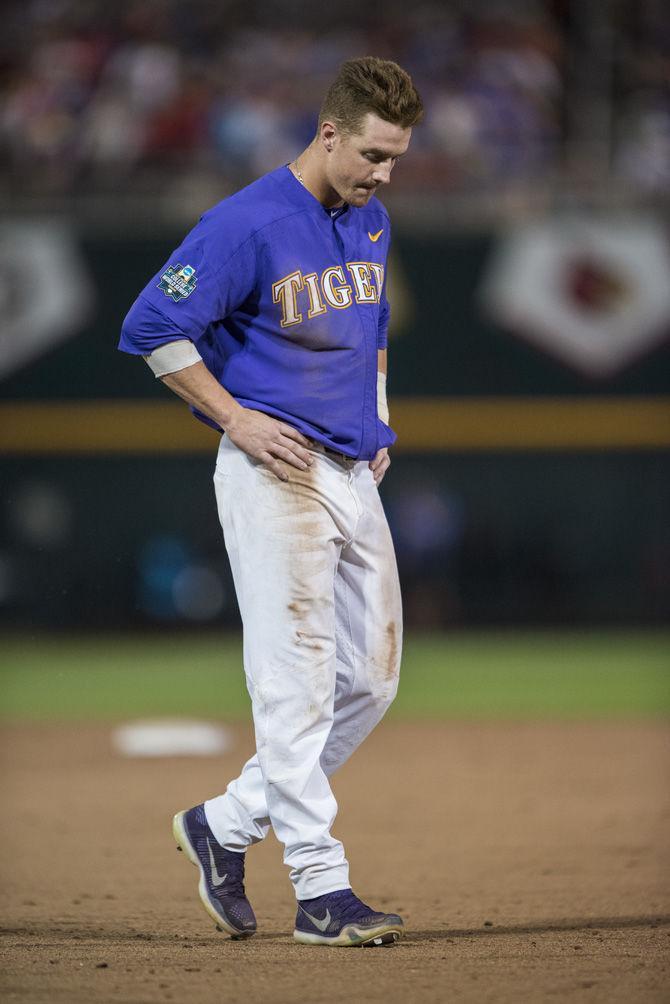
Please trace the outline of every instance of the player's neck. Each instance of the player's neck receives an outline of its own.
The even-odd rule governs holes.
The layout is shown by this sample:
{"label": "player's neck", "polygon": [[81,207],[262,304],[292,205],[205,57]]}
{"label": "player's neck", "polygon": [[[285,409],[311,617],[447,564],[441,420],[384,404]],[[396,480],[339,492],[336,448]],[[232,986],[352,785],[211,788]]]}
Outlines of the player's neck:
{"label": "player's neck", "polygon": [[324,207],[331,209],[343,205],[344,200],[332,187],[328,181],[317,151],[310,145],[288,166],[297,179]]}

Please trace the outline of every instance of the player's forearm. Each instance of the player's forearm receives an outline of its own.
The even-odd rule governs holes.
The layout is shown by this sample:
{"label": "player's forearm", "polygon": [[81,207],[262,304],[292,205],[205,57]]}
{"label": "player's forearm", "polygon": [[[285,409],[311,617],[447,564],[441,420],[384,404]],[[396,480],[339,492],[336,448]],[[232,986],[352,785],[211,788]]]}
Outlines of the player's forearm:
{"label": "player's forearm", "polygon": [[225,430],[242,408],[211,374],[202,361],[180,370],[160,377],[163,383],[184,400],[215,421]]}

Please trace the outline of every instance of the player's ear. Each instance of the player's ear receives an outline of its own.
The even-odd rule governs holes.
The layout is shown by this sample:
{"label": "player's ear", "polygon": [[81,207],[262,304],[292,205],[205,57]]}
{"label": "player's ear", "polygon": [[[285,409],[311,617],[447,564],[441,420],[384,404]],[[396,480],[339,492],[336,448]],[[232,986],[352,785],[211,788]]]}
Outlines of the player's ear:
{"label": "player's ear", "polygon": [[337,141],[338,135],[338,130],[335,124],[326,120],[321,123],[319,134],[320,141],[326,150],[328,152],[332,151]]}

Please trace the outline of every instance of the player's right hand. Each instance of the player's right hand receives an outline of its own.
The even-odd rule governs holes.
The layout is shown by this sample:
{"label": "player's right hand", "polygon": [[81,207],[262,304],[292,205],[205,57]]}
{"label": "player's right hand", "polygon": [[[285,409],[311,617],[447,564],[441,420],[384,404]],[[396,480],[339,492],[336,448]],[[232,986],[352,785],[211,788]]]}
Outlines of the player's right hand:
{"label": "player's right hand", "polygon": [[301,470],[307,470],[313,464],[314,456],[309,450],[309,440],[289,425],[262,412],[240,407],[226,427],[225,431],[231,441],[250,456],[261,461],[282,481],[291,480],[285,464]]}

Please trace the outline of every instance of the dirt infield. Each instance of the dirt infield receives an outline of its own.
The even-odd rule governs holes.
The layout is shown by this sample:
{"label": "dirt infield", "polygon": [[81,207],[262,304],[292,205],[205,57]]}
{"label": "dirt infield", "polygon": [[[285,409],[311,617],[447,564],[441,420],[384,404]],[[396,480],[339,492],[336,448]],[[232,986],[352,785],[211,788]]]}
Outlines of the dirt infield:
{"label": "dirt infield", "polygon": [[257,1002],[432,1001],[484,1002],[555,1001],[642,1002],[670,1000],[670,731],[661,724],[383,724],[334,781],[341,808],[335,831],[346,843],[355,891],[374,905],[403,913],[407,937],[392,948],[371,950],[310,948],[291,940],[294,905],[279,846],[272,838],[248,855],[248,889],[259,920],[259,934],[247,943],[234,943],[216,932],[196,899],[197,871],[175,852],[170,830],[171,814],[221,790],[251,749],[250,732],[234,728],[235,749],[222,759],[125,760],[112,753],[109,727],[5,727],[0,734],[3,778],[2,853],[3,1000],[66,1002],[251,1001]]}

